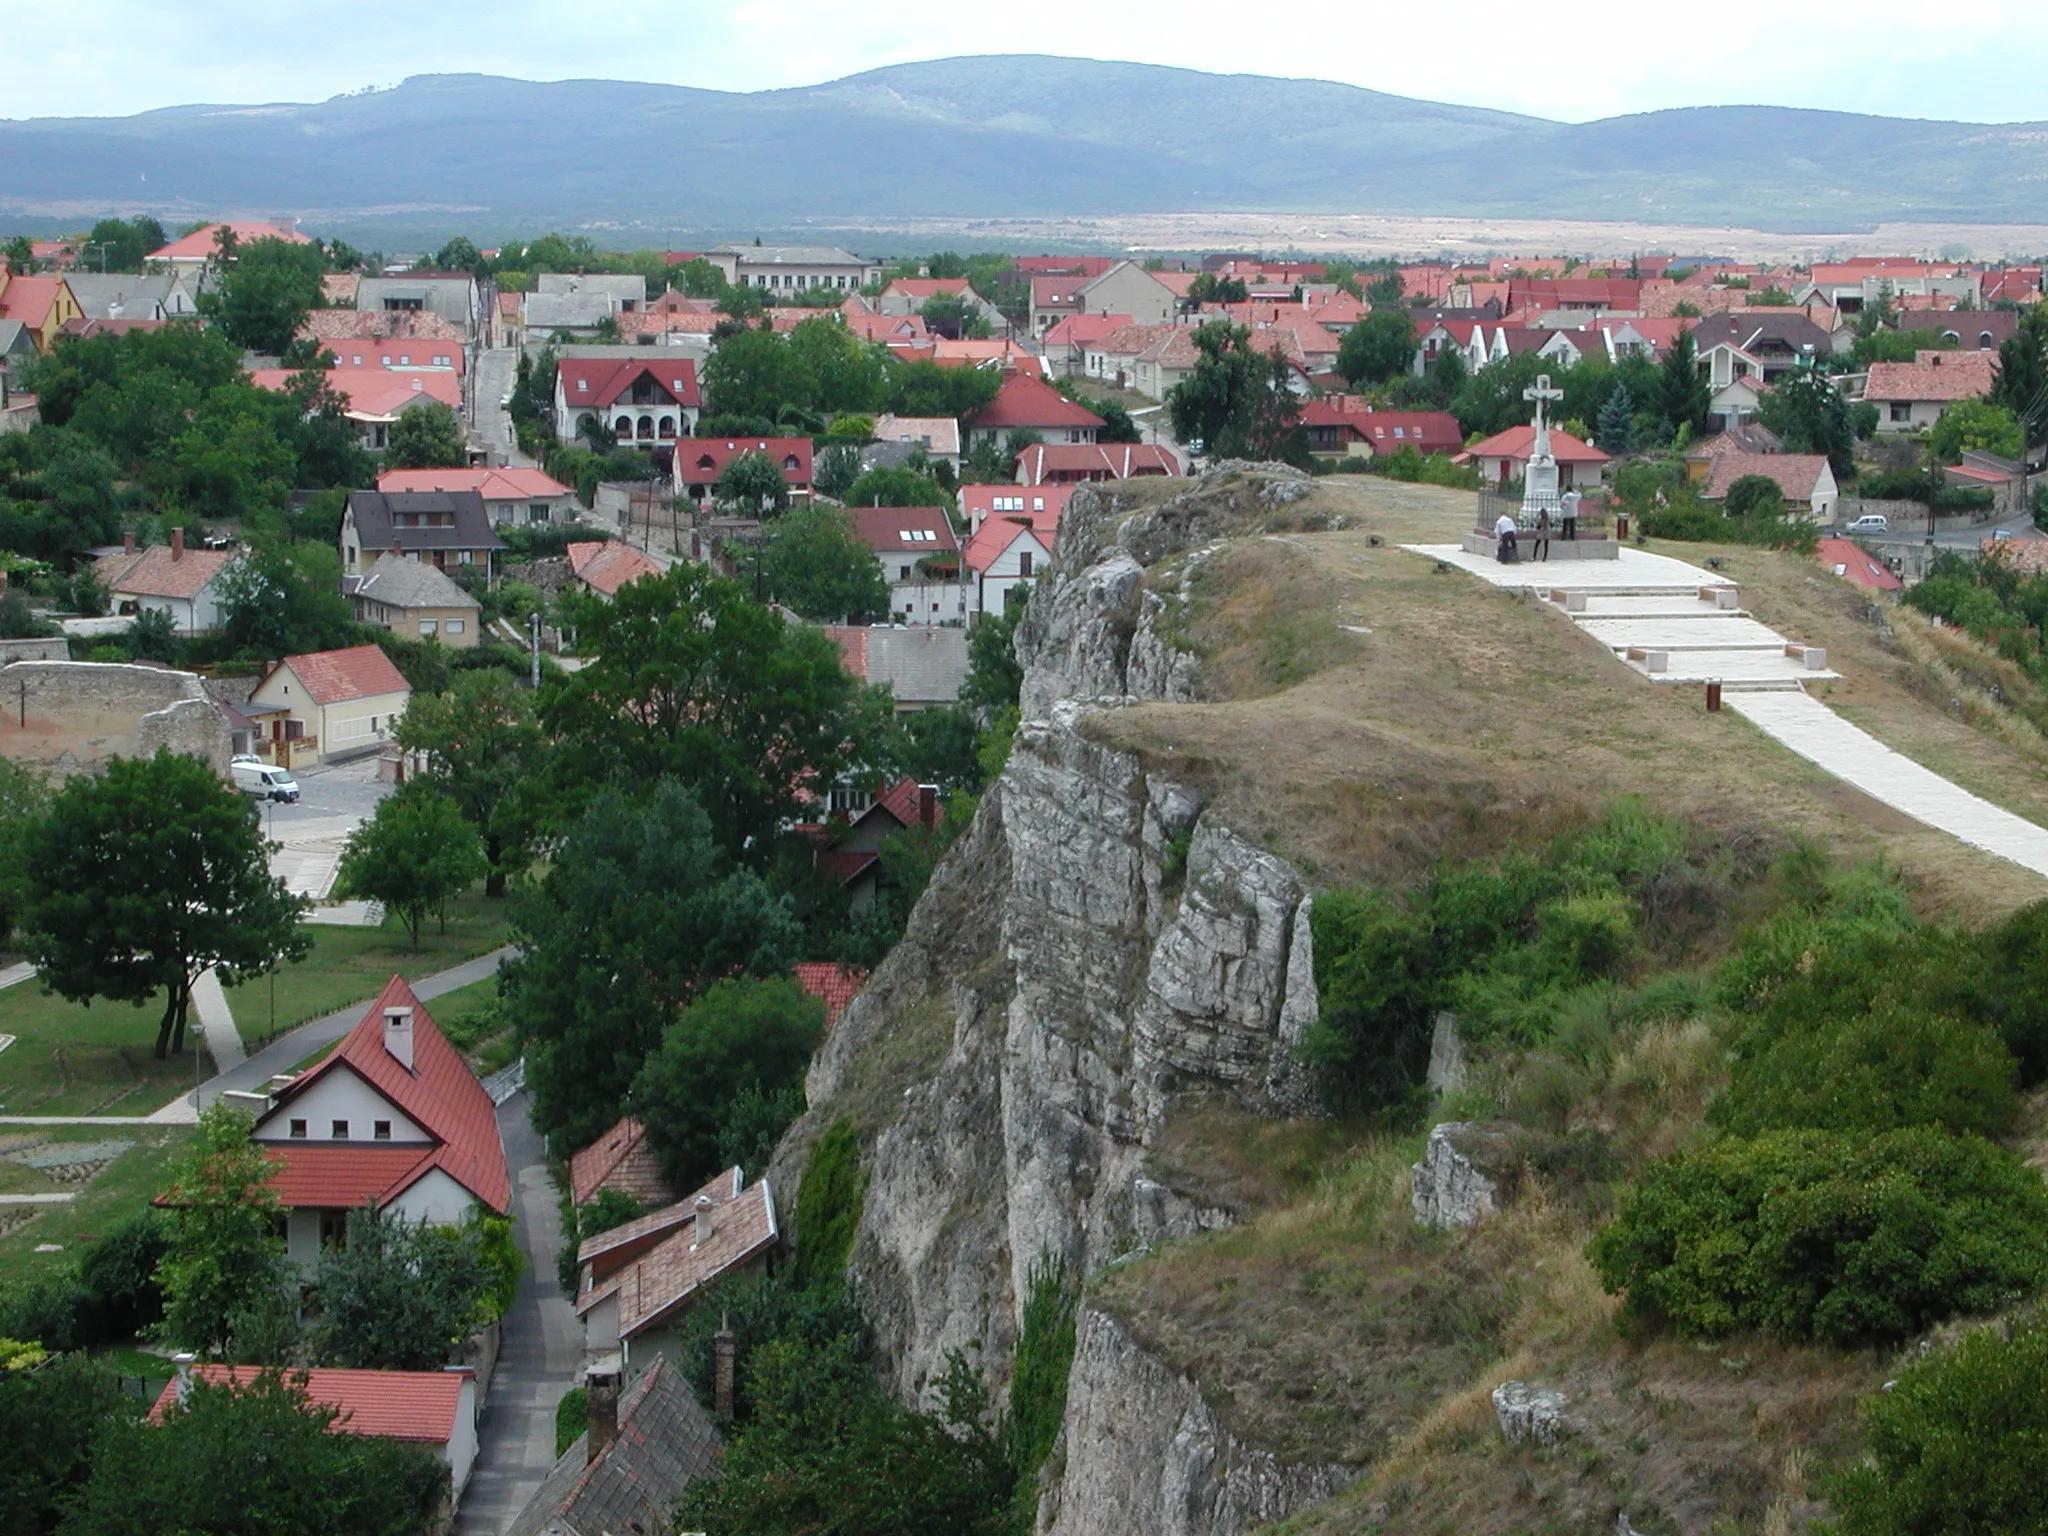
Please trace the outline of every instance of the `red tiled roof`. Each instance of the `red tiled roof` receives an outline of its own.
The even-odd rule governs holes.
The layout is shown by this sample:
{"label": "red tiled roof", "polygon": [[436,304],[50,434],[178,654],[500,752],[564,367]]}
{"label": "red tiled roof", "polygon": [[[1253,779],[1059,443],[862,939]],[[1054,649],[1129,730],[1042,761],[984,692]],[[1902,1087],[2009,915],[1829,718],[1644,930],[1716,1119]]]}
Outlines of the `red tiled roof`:
{"label": "red tiled roof", "polygon": [[[460,412],[462,387],[454,369],[424,369],[402,370],[367,364],[361,367],[339,366],[325,370],[326,384],[344,398],[344,414],[356,419],[389,420],[424,395]],[[280,368],[250,370],[249,378],[256,387],[283,393],[297,376],[297,371]]]}
{"label": "red tiled roof", "polygon": [[180,599],[191,599],[238,557],[234,552],[186,548],[180,556],[167,546],[156,546],[132,553],[124,551],[100,557],[95,563],[95,578],[112,593]]}
{"label": "red tiled roof", "polygon": [[452,339],[373,336],[352,336],[336,339],[324,338],[327,350],[336,356],[338,367],[365,367],[378,366],[395,369],[451,369],[459,375],[464,371],[466,351],[460,342]]}
{"label": "red tiled roof", "polygon": [[64,284],[63,278],[48,276],[13,276],[0,291],[0,318],[19,320],[32,327],[39,327],[47,320]]}
{"label": "red tiled roof", "polygon": [[[152,261],[193,260],[211,257],[217,250],[217,232],[223,225],[216,223],[206,225],[150,253],[146,259]],[[254,222],[226,221],[239,244],[247,244],[258,240],[273,239],[293,244],[312,244],[307,236],[266,223]]]}
{"label": "red tiled roof", "polygon": [[411,493],[441,491],[477,491],[485,501],[549,499],[567,496],[571,490],[538,468],[508,467],[486,468],[438,468],[386,470],[377,474],[376,489],[383,493]]}
{"label": "red tiled roof", "polygon": [[1838,538],[1822,538],[1816,544],[1816,557],[1821,565],[1846,580],[1866,589],[1887,591],[1900,589],[1902,585],[1900,578],[1851,541]]}
{"label": "red tiled roof", "polygon": [[694,360],[684,357],[651,359],[563,358],[558,365],[561,397],[571,408],[585,406],[608,408],[643,375],[681,407],[696,407],[701,404]]}
{"label": "red tiled roof", "polygon": [[663,566],[641,551],[616,540],[570,542],[566,550],[573,575],[594,591],[606,597],[614,596],[621,587],[645,576],[662,574]]}
{"label": "red tiled roof", "polygon": [[[1475,458],[1496,457],[1527,461],[1533,449],[1534,429],[1528,425],[1519,425],[1491,437],[1465,451]],[[1550,434],[1553,455],[1558,463],[1606,463],[1610,455],[1552,426]]]}
{"label": "red tiled roof", "polygon": [[1035,525],[1040,519],[1050,518],[1050,525],[1055,527],[1067,501],[1074,494],[1073,487],[1054,485],[1025,487],[1012,483],[987,485],[974,484],[961,486],[958,493],[959,507],[962,515],[972,528],[991,515],[1031,515]]}
{"label": "red tiled roof", "polygon": [[1724,450],[1708,457],[1708,472],[1698,494],[1703,500],[1723,499],[1735,482],[1748,476],[1760,476],[1773,481],[1788,502],[1810,502],[1822,473],[1827,470],[1829,461],[1824,455],[1774,453],[1758,454]]}
{"label": "red tiled roof", "polygon": [[[305,1396],[313,1404],[338,1409],[342,1415],[332,1425],[334,1432],[428,1444],[445,1444],[454,1438],[463,1385],[474,1378],[470,1370],[422,1371],[318,1368],[286,1372],[287,1383],[302,1383]],[[197,1364],[191,1367],[192,1377],[216,1386],[231,1382],[238,1389],[247,1389],[263,1373],[264,1367]],[[150,1411],[150,1420],[160,1423],[177,1402],[177,1380],[168,1381]]]}
{"label": "red tiled roof", "polygon": [[269,1186],[285,1208],[358,1209],[373,1201],[381,1204],[393,1193],[410,1186],[433,1165],[436,1150],[433,1146],[286,1141],[262,1143],[264,1152],[277,1169]]}
{"label": "red tiled roof", "polygon": [[[292,1100],[327,1073],[347,1067],[436,1140],[424,1157],[415,1148],[416,1166],[400,1171],[379,1198],[386,1202],[433,1168],[439,1168],[490,1208],[502,1214],[509,1209],[510,1184],[492,1102],[463,1059],[446,1040],[404,980],[394,975],[354,1028],[322,1060],[283,1088],[262,1118],[266,1122],[287,1113]],[[412,1008],[413,1066],[409,1071],[385,1048],[383,1015],[386,1007]],[[316,1167],[300,1154],[329,1152],[335,1144],[268,1143],[282,1153],[287,1168],[280,1180],[297,1176],[298,1166]],[[371,1145],[347,1150],[350,1154],[404,1151]],[[385,1165],[364,1162],[365,1175]],[[377,652],[375,646],[355,648]]]}
{"label": "red tiled roof", "polygon": [[824,962],[800,962],[794,968],[795,978],[802,990],[824,1002],[826,1028],[830,1028],[867,979],[866,971]]}
{"label": "red tiled roof", "polygon": [[700,1237],[695,1218],[601,1284],[591,1286],[577,1299],[576,1310],[580,1316],[608,1295],[618,1296],[618,1332],[626,1339],[680,1310],[700,1287],[753,1261],[771,1249],[779,1237],[773,1198],[766,1183],[751,1186],[705,1213],[709,1232]]}
{"label": "red tiled roof", "polygon": [[969,280],[965,278],[900,278],[892,281],[884,291],[884,296],[893,293],[921,300],[940,295],[956,295],[970,292]]}
{"label": "red tiled roof", "polygon": [[342,309],[317,309],[310,312],[298,328],[298,336],[329,341],[338,341],[400,338],[423,341],[461,341],[460,333],[453,324],[432,310],[394,311]]}
{"label": "red tiled roof", "polygon": [[1988,396],[1997,376],[1996,354],[1972,350],[1957,351],[1921,350],[1913,363],[1874,362],[1870,367],[1863,398],[1870,401],[1952,401]]}
{"label": "red tiled roof", "polygon": [[1007,373],[996,397],[973,418],[976,429],[1102,427],[1103,419],[1061,395],[1042,379],[1022,372]]}
{"label": "red tiled roof", "polygon": [[579,1206],[589,1203],[601,1189],[612,1189],[640,1201],[645,1206],[667,1205],[673,1195],[652,1148],[645,1141],[645,1126],[636,1116],[623,1117],[593,1143],[572,1155],[569,1164],[572,1199]]}
{"label": "red tiled roof", "polygon": [[850,508],[855,535],[878,554],[910,554],[922,556],[943,553],[957,553],[960,546],[945,509],[931,507],[877,508]]}
{"label": "red tiled roof", "polygon": [[409,684],[381,648],[373,643],[337,650],[288,657],[280,664],[290,668],[314,703],[324,705],[355,699],[409,691]]}
{"label": "red tiled roof", "polygon": [[826,626],[826,634],[839,649],[842,666],[853,679],[864,684],[867,680],[867,644],[868,630],[866,626]]}
{"label": "red tiled roof", "polygon": [[1036,444],[1025,449],[1016,456],[1024,484],[1035,486],[1051,478],[1068,479],[1127,479],[1149,475],[1168,476],[1180,474],[1180,465],[1170,450],[1151,444],[1116,443],[1112,444]]}
{"label": "red tiled roof", "polygon": [[1074,314],[1063,317],[1045,332],[1041,340],[1042,347],[1071,346],[1085,346],[1123,327],[1133,324],[1132,316],[1121,314],[1087,315]]}
{"label": "red tiled roof", "polygon": [[813,443],[809,437],[758,439],[678,439],[674,451],[674,474],[679,483],[708,485],[715,482],[729,460],[749,452],[764,452],[781,466],[784,479],[793,485],[808,485],[811,479]]}
{"label": "red tiled roof", "polygon": [[1029,514],[999,513],[988,517],[969,539],[963,557],[966,567],[977,572],[986,572],[990,565],[1021,537],[1028,535],[1049,551],[1056,540],[1052,526],[1041,527]]}
{"label": "red tiled roof", "polygon": [[578,1248],[578,1262],[593,1267],[584,1290],[598,1287],[609,1275],[690,1221],[699,1199],[722,1205],[737,1198],[745,1187],[744,1171],[736,1166],[721,1172],[690,1195],[583,1241]]}

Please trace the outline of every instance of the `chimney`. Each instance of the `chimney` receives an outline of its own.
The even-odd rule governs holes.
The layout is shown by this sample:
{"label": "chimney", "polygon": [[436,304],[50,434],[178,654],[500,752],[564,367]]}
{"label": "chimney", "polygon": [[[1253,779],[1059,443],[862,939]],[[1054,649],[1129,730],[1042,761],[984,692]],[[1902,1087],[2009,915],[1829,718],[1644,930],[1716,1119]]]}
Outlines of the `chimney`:
{"label": "chimney", "polygon": [[920,824],[928,829],[935,826],[937,818],[937,785],[921,784],[918,787]]}
{"label": "chimney", "polygon": [[720,1331],[714,1336],[714,1412],[720,1423],[730,1423],[734,1413],[734,1376],[736,1345],[735,1338],[729,1328],[729,1317],[722,1314]]}
{"label": "chimney", "polygon": [[180,528],[173,528],[170,532],[170,546],[173,562],[181,560],[184,552],[184,530]]}
{"label": "chimney", "polygon": [[123,553],[131,555],[135,552],[135,536],[133,531],[123,533]]}
{"label": "chimney", "polygon": [[188,1400],[192,1386],[192,1369],[196,1356],[188,1351],[172,1356],[175,1370],[174,1381],[176,1403],[182,1406]]}
{"label": "chimney", "polygon": [[384,1010],[384,1042],[387,1052],[410,1072],[414,1066],[414,1039],[412,1025],[412,1008],[403,1006],[391,1006]]}
{"label": "chimney", "polygon": [[714,1203],[708,1196],[699,1195],[695,1203],[691,1241],[692,1250],[697,1249],[713,1233],[712,1218]]}
{"label": "chimney", "polygon": [[608,1363],[590,1368],[586,1374],[586,1397],[587,1419],[586,1442],[586,1465],[594,1463],[617,1436],[619,1381],[617,1369]]}

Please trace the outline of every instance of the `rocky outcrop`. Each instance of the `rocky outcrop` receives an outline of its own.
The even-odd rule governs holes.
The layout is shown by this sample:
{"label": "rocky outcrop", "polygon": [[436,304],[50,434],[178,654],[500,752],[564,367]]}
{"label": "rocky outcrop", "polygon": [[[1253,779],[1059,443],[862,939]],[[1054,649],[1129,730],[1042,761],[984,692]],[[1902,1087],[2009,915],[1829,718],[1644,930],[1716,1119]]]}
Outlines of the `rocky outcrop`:
{"label": "rocky outcrop", "polygon": [[1507,1381],[1492,1389],[1491,1400],[1503,1438],[1511,1445],[1529,1445],[1541,1448],[1554,1446],[1568,1432],[1567,1399],[1562,1393],[1522,1381]]}
{"label": "rocky outcrop", "polygon": [[1520,1158],[1514,1130],[1453,1121],[1432,1128],[1423,1159],[1411,1166],[1412,1204],[1418,1224],[1440,1229],[1469,1227],[1494,1214],[1506,1203]]}
{"label": "rocky outcrop", "polygon": [[1049,1463],[1055,1474],[1041,1499],[1037,1529],[1046,1536],[1126,1536],[1138,1530],[1163,1536],[1235,1536],[1331,1496],[1350,1480],[1348,1469],[1332,1465],[1284,1465],[1268,1454],[1244,1445],[1223,1427],[1194,1384],[1141,1349],[1115,1318],[1087,1309],[1080,1316],[1065,1426]]}

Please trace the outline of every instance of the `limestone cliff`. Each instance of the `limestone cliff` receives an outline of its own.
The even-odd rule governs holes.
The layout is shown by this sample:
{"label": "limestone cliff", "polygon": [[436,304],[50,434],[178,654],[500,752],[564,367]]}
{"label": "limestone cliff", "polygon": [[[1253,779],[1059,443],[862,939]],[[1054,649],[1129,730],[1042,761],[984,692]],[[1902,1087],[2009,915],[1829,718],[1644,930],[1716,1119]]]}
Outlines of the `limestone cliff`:
{"label": "limestone cliff", "polygon": [[[1031,1266],[1054,1254],[1085,1276],[1157,1239],[1229,1223],[1230,1215],[1174,1189],[1147,1156],[1177,1104],[1222,1094],[1255,1111],[1294,1112],[1307,1102],[1292,1046],[1316,1014],[1306,889],[1297,872],[1207,815],[1195,793],[1088,735],[1089,714],[1136,700],[1192,700],[1201,687],[1197,659],[1173,639],[1185,589],[1151,590],[1146,571],[1168,556],[1257,526],[1305,485],[1293,471],[1233,467],[1161,497],[1087,488],[1068,504],[1057,558],[1019,630],[1023,715],[1010,763],[914,912],[904,940],[841,1019],[808,1080],[809,1113],[783,1148],[785,1186],[816,1128],[849,1113],[873,1136],[867,1194],[851,1267],[903,1394],[919,1395],[955,1347],[973,1350],[1001,1378]],[[1112,1317],[1084,1309],[1065,1430],[1048,1475],[1039,1526],[1052,1536],[1100,1532],[1232,1533],[1329,1494],[1339,1470],[1284,1467],[1221,1430],[1194,1386],[1145,1353]]]}

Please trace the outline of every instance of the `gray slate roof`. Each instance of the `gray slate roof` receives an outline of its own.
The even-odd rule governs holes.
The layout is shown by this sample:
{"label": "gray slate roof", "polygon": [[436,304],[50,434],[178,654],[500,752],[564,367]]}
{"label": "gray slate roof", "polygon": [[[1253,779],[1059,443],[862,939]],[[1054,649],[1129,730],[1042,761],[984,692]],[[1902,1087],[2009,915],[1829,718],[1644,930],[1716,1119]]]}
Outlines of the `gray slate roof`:
{"label": "gray slate roof", "polygon": [[377,559],[357,582],[353,592],[356,597],[401,609],[423,608],[478,607],[476,601],[441,570],[424,561],[391,558],[387,555]]}
{"label": "gray slate roof", "polygon": [[588,1460],[587,1437],[579,1437],[555,1464],[534,1496],[510,1526],[506,1536],[626,1536],[627,1532],[664,1533],[672,1528],[670,1508],[689,1484],[714,1473],[721,1438],[711,1418],[666,1356],[657,1355],[652,1365],[621,1397],[618,1435],[593,1463]]}
{"label": "gray slate roof", "polygon": [[160,307],[169,296],[178,279],[170,275],[139,275],[127,273],[75,273],[67,274],[67,283],[85,316],[94,319],[122,318],[147,320],[161,318]]}
{"label": "gray slate roof", "polygon": [[809,246],[741,246],[721,246],[714,254],[736,255],[750,265],[845,265],[866,266],[875,264],[837,247]]}
{"label": "gray slate roof", "polygon": [[646,297],[646,280],[643,274],[585,274],[543,273],[538,276],[536,294],[554,296],[572,294],[607,294],[618,300],[644,304]]}
{"label": "gray slate roof", "polygon": [[[482,497],[474,491],[391,493],[358,490],[350,494],[347,505],[362,549],[387,553],[395,546],[407,551],[442,549],[502,549],[505,544],[492,529]],[[453,513],[453,524],[448,526],[397,526],[393,513]]]}
{"label": "gray slate roof", "polygon": [[611,296],[602,292],[576,292],[572,293],[531,293],[525,296],[523,308],[525,323],[531,328],[593,328],[615,312],[616,306]]}

